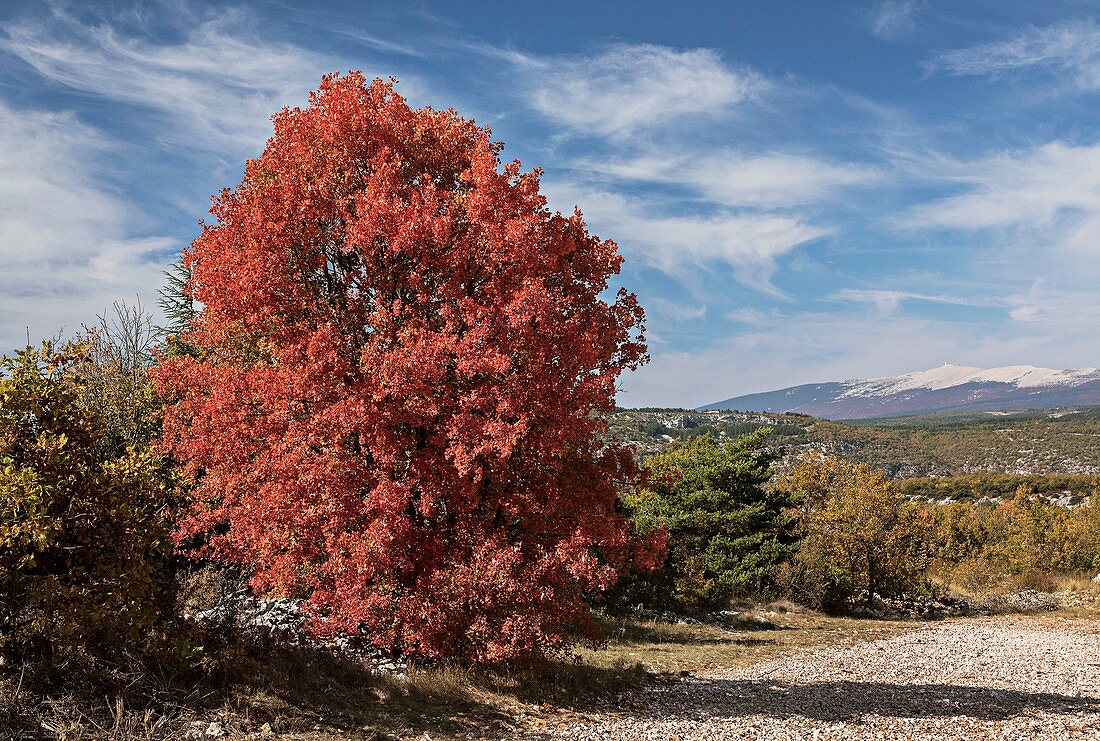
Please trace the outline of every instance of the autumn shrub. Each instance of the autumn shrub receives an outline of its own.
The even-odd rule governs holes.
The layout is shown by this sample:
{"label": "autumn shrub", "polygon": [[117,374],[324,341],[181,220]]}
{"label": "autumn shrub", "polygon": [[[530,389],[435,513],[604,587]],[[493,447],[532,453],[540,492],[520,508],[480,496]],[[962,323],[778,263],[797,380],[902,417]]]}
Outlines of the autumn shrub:
{"label": "autumn shrub", "polygon": [[989,536],[983,550],[987,558],[1005,564],[1011,572],[1018,573],[1039,567],[1057,568],[1059,564],[1055,534],[1060,529],[1065,509],[1051,507],[1037,497],[1025,486],[1021,486],[1013,498],[997,505],[990,519]]}
{"label": "autumn shrub", "polygon": [[1060,574],[1095,573],[1100,569],[1100,501],[1094,496],[1085,504],[1071,508],[1049,502],[1026,484],[1021,484],[1012,498],[997,502],[962,502],[925,505],[925,512],[930,525],[933,574],[947,586],[957,585],[969,591],[985,591],[1002,589],[1009,585],[1019,588],[1034,588],[1055,584]]}
{"label": "autumn shrub", "polygon": [[103,432],[100,443],[107,455],[120,456],[130,447],[144,448],[150,445],[159,434],[160,403],[149,375],[154,348],[159,338],[152,316],[139,301],[133,305],[115,301],[109,313],[105,311],[94,324],[84,326],[73,340],[83,348],[79,361],[71,369],[80,390],[78,403],[97,418]]}
{"label": "autumn shrub", "polygon": [[1094,490],[1089,499],[1088,503],[1071,509],[1065,520],[1062,532],[1066,545],[1062,548],[1066,555],[1064,561],[1070,570],[1078,570],[1100,575],[1100,491]]}
{"label": "autumn shrub", "polygon": [[171,580],[164,577],[170,540],[163,518],[164,474],[162,462],[147,449],[130,449],[117,455],[106,453],[104,422],[81,404],[81,389],[72,370],[86,360],[86,350],[74,344],[58,349],[49,343],[0,359],[0,651],[7,666],[41,668],[59,673],[97,657],[117,658],[129,650],[141,651],[171,603],[164,595]]}
{"label": "autumn shrub", "polygon": [[798,547],[788,495],[783,491],[767,487],[779,452],[766,446],[770,430],[763,429],[724,444],[708,434],[673,443],[666,451],[647,460],[647,484],[623,498],[639,529],[645,532],[664,532],[668,541],[668,558],[661,569],[634,577],[620,589],[619,599],[631,603],[642,602],[655,607],[700,610],[721,607],[734,597],[772,597],[776,566],[793,556]]}
{"label": "autumn shrub", "polygon": [[326,77],[306,108],[283,110],[274,117],[275,131],[261,157],[248,162],[242,183],[216,198],[209,223],[184,256],[185,291],[201,310],[177,339],[189,352],[164,358],[155,373],[165,399],[164,442],[194,482],[188,510],[179,522],[178,544],[196,554],[243,570],[256,592],[303,596],[315,631],[366,634],[377,644],[424,656],[459,656],[481,662],[534,658],[562,650],[577,638],[599,640],[588,602],[616,581],[624,564],[652,561],[630,536],[630,523],[616,509],[617,492],[636,475],[630,453],[600,441],[620,373],[644,362],[643,315],[634,295],[610,285],[622,262],[615,244],[589,234],[580,214],[550,213],[536,172],[522,173],[518,161],[503,165],[489,131],[451,111],[412,110],[390,84],[353,74]]}
{"label": "autumn shrub", "polygon": [[946,569],[942,564],[934,563],[930,573],[947,588],[960,591],[964,594],[982,598],[1015,589],[1013,577],[1003,565],[978,556],[969,558],[949,565]]}
{"label": "autumn shrub", "polygon": [[792,597],[812,605],[833,608],[843,607],[858,593],[896,595],[923,589],[929,549],[919,507],[903,500],[883,473],[866,465],[812,454],[799,462],[781,478],[776,487],[799,500],[797,513],[802,542],[795,564],[784,573]]}

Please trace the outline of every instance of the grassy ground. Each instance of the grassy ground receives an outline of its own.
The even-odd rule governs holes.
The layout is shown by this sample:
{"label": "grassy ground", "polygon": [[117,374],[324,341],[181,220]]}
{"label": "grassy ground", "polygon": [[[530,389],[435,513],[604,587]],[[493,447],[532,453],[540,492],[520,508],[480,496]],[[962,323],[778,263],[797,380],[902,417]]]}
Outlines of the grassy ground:
{"label": "grassy ground", "polygon": [[136,678],[130,689],[110,698],[63,697],[42,703],[12,681],[0,682],[0,738],[6,724],[12,734],[38,726],[46,735],[68,739],[178,739],[199,737],[216,722],[227,738],[274,737],[304,739],[359,738],[477,738],[560,722],[574,715],[612,707],[623,692],[650,682],[676,681],[681,673],[717,666],[746,663],[818,645],[875,639],[917,628],[919,623],[863,620],[831,617],[780,604],[744,611],[744,620],[728,629],[702,625],[673,625],[633,620],[608,620],[610,643],[605,650],[581,650],[576,660],[528,670],[475,670],[448,666],[410,671],[407,677],[377,677],[323,652],[252,647],[238,651],[221,680],[206,679],[199,689],[168,677]]}
{"label": "grassy ground", "polygon": [[[150,672],[124,679],[122,691],[36,699],[15,677],[0,681],[0,736],[53,737],[68,739],[166,739],[213,738],[205,733],[222,729],[225,738],[331,739],[336,738],[479,738],[553,726],[581,714],[614,709],[625,691],[651,683],[678,681],[682,674],[723,666],[741,665],[818,646],[877,640],[921,628],[920,622],[873,620],[828,616],[785,603],[743,607],[739,621],[726,627],[660,623],[626,618],[606,621],[610,642],[603,650],[580,650],[575,660],[535,669],[492,670],[442,666],[410,671],[406,677],[376,676],[325,652],[241,643],[222,653],[222,664],[199,680]],[[1099,604],[1050,613],[1050,620],[1097,616]]]}
{"label": "grassy ground", "polygon": [[742,606],[742,619],[727,629],[709,625],[671,625],[647,621],[615,620],[608,623],[610,646],[600,651],[580,651],[583,660],[595,666],[619,663],[638,663],[651,673],[677,673],[708,668],[746,664],[792,651],[832,643],[873,640],[916,628],[919,622],[872,620],[828,616],[786,603],[776,603],[759,607]]}
{"label": "grassy ground", "polygon": [[952,596],[978,603],[996,602],[998,598],[1028,590],[1057,594],[1076,593],[1100,593],[1100,585],[1092,580],[1093,573],[1049,573],[1034,571],[1012,574],[998,571],[996,567],[987,564],[978,569],[978,574],[952,574],[953,578],[945,578],[949,575],[933,573],[933,579],[945,587],[945,591]]}

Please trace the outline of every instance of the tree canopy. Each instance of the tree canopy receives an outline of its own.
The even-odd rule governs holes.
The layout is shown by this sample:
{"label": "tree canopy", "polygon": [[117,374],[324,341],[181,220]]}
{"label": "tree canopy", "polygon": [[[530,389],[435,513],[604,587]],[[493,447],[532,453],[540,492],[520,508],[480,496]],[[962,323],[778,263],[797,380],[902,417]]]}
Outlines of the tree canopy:
{"label": "tree canopy", "polygon": [[248,162],[242,183],[216,197],[209,222],[184,257],[187,293],[202,308],[180,338],[192,351],[165,359],[155,372],[165,398],[164,439],[168,450],[185,463],[194,483],[189,510],[180,521],[180,543],[214,559],[244,568],[257,591],[306,596],[318,632],[367,633],[377,643],[424,656],[461,655],[485,662],[541,655],[566,646],[575,636],[598,637],[584,596],[608,588],[635,553],[627,519],[616,512],[616,489],[635,475],[630,453],[599,441],[620,373],[644,363],[643,313],[633,294],[609,287],[622,262],[615,243],[590,235],[579,211],[567,216],[550,212],[539,190],[539,171],[522,173],[518,162],[502,163],[489,131],[451,111],[413,110],[389,83],[353,74],[326,77],[304,109],[286,109],[274,116],[275,132],[261,156]]}

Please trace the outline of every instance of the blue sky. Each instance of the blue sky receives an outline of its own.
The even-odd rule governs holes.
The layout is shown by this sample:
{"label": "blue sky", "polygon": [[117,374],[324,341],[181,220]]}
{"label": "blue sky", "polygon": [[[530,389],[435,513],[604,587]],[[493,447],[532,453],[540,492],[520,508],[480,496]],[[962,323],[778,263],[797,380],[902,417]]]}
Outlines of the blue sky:
{"label": "blue sky", "polygon": [[302,104],[323,73],[351,69],[400,80],[398,89],[416,105],[449,106],[492,127],[507,156],[545,169],[544,189],[559,210],[579,204],[595,233],[617,240],[626,258],[621,282],[637,292],[647,311],[652,364],[622,380],[622,405],[697,405],[738,394],[809,382],[904,372],[942,364],[1100,366],[1100,3],[882,1],[877,2],[583,3],[206,3],[180,2],[6,3],[0,6],[0,348],[76,328],[117,299],[155,301],[162,268],[195,234],[213,193],[238,181],[246,158],[257,155],[270,131],[268,116],[282,106]]}

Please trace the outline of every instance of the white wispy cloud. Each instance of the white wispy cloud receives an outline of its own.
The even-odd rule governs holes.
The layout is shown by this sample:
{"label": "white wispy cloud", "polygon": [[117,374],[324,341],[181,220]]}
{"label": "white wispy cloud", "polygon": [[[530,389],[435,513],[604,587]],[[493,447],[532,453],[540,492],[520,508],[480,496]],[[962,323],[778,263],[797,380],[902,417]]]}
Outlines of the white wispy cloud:
{"label": "white wispy cloud", "polygon": [[912,32],[916,28],[915,15],[919,7],[918,3],[913,0],[883,0],[874,9],[870,18],[870,29],[873,36],[886,39],[895,39]]}
{"label": "white wispy cloud", "polygon": [[138,9],[88,8],[78,14],[63,4],[48,4],[48,12],[24,16],[0,26],[0,47],[7,69],[37,76],[78,94],[108,101],[118,107],[117,115],[102,107],[122,129],[92,128],[71,112],[21,111],[0,99],[0,290],[0,343],[9,348],[23,343],[28,327],[32,339],[78,328],[116,300],[134,300],[136,293],[151,304],[163,269],[183,240],[157,234],[159,215],[147,214],[139,196],[120,187],[121,162],[133,169],[157,160],[165,145],[192,162],[233,159],[258,150],[271,131],[269,116],[283,105],[302,101],[331,65],[322,56],[287,43],[260,37],[256,20],[244,10],[206,11],[182,2],[154,23]]}
{"label": "white wispy cloud", "polygon": [[670,213],[660,203],[650,199],[626,195],[576,184],[554,183],[547,188],[554,206],[568,212],[575,205],[580,205],[589,223],[601,234],[613,237],[630,257],[678,278],[689,280],[694,271],[713,272],[723,267],[730,270],[733,278],[744,286],[776,296],[784,296],[771,282],[779,259],[793,250],[828,234],[827,228],[811,224],[790,216],[766,213],[720,211],[701,215]]}
{"label": "white wispy cloud", "polygon": [[[746,287],[777,297],[787,298],[772,282],[783,258],[800,247],[833,233],[835,228],[825,220],[821,207],[842,197],[848,189],[883,182],[887,177],[883,170],[857,163],[835,163],[805,154],[776,151],[749,153],[726,148],[666,149],[627,147],[631,154],[579,160],[571,168],[584,181],[572,184],[568,197],[577,198],[594,225],[620,241],[632,257],[679,279],[696,293],[703,282],[697,278],[724,266],[731,269],[733,278]],[[626,194],[632,185],[642,185],[649,191],[666,192],[665,196]],[[684,189],[690,196],[684,199],[667,193],[668,185]]]}
{"label": "white wispy cloud", "polygon": [[897,310],[904,301],[911,301],[977,307],[1002,305],[1003,302],[977,299],[973,297],[931,294],[911,291],[887,289],[865,289],[845,288],[831,294],[830,298],[843,301],[872,304],[881,313],[889,313]]}
{"label": "white wispy cloud", "polygon": [[1012,319],[1022,322],[1034,322],[1050,316],[1052,312],[1049,292],[1045,290],[1045,280],[1037,279],[1026,292],[1014,294],[1008,297],[1013,307],[1009,313]]}
{"label": "white wispy cloud", "polygon": [[1041,69],[1066,74],[1081,88],[1092,90],[1100,89],[1100,26],[1093,19],[1081,19],[1045,27],[1029,27],[1011,38],[943,52],[924,63],[931,72],[944,72],[956,75],[989,75],[1027,69]]}
{"label": "white wispy cloud", "polygon": [[1060,336],[1070,335],[1095,336],[1095,328],[1100,321],[1100,298],[1092,285],[1086,284],[1071,285],[1061,281],[1054,282],[1042,277],[1034,280],[1027,289],[1009,295],[1006,300],[1011,308],[1009,315],[1014,321],[1027,325],[1030,331],[1047,332],[1052,343]]}
{"label": "white wispy cloud", "polygon": [[1100,273],[1100,144],[1071,144],[1058,140],[1028,148],[968,160],[932,157],[912,170],[913,178],[939,184],[955,191],[950,195],[912,207],[895,222],[905,230],[936,230],[935,241],[951,246],[955,277],[969,276],[983,287],[967,291],[922,294],[921,298],[870,291],[854,295],[849,290],[844,297],[864,299],[888,311],[903,301],[951,299],[959,304],[1000,308],[1006,320],[1002,326],[990,323],[972,324],[970,331],[990,333],[1004,343],[1004,349],[975,357],[974,365],[1030,363],[1055,367],[1096,366],[1095,326],[1100,319],[1100,304],[1095,289]]}
{"label": "white wispy cloud", "polygon": [[174,41],[155,40],[146,35],[123,32],[109,17],[89,22],[56,7],[47,18],[26,18],[0,28],[0,49],[17,57],[50,81],[116,102],[150,109],[160,114],[162,137],[184,147],[219,151],[257,148],[270,133],[269,115],[286,105],[303,102],[325,72],[335,71],[335,64],[326,56],[291,44],[257,36],[256,21],[245,12],[232,10],[179,25]]}
{"label": "white wispy cloud", "polygon": [[1049,238],[1053,225],[1068,228],[1066,243],[1091,251],[1100,250],[1100,183],[1100,145],[1070,145],[1058,140],[1027,150],[1003,153],[970,161],[938,159],[920,176],[940,180],[961,187],[960,193],[912,208],[900,220],[906,226],[974,230],[1005,227],[1046,230]]}
{"label": "white wispy cloud", "polygon": [[881,169],[857,163],[834,162],[804,154],[775,151],[748,153],[725,148],[694,151],[651,151],[631,157],[584,161],[584,166],[590,171],[628,180],[687,187],[708,200],[729,206],[747,206],[767,208],[787,208],[830,200],[839,197],[844,189],[881,182],[886,175]]}
{"label": "white wispy cloud", "polygon": [[[701,138],[696,142],[679,134],[684,126],[722,125],[783,114],[767,106],[782,104],[763,93],[783,89],[751,69],[731,64],[709,49],[678,50],[650,45],[618,45],[592,56],[535,57],[510,48],[490,50],[520,72],[519,79],[538,113],[557,126],[556,139],[584,142],[585,153],[569,161],[570,182],[546,183],[557,206],[568,211],[578,201],[594,228],[620,242],[629,257],[679,280],[697,299],[706,294],[707,276],[731,277],[743,286],[787,300],[773,280],[786,255],[835,231],[822,206],[839,201],[848,189],[885,182],[889,176],[884,168],[859,162],[832,161],[804,148],[788,152],[782,147],[735,147]],[[787,101],[792,106],[805,104],[804,96],[790,94]],[[763,103],[750,109],[744,107],[751,101]],[[604,140],[592,144],[592,135]]]}
{"label": "white wispy cloud", "polygon": [[724,312],[724,317],[730,321],[741,324],[758,324],[774,320],[780,316],[778,309],[773,308],[769,310],[765,310],[754,307],[742,307]]}
{"label": "white wispy cloud", "polygon": [[715,116],[723,113],[736,104],[759,95],[769,87],[768,81],[751,69],[728,64],[717,51],[706,49],[679,50],[663,46],[618,44],[595,56],[573,56],[546,58],[513,55],[512,59],[522,73],[533,107],[547,118],[574,131],[595,135],[625,137],[639,130],[672,125],[687,116]]}
{"label": "white wispy cloud", "polygon": [[101,133],[82,124],[71,115],[13,109],[0,101],[0,263],[5,267],[0,273],[0,347],[6,349],[24,344],[28,330],[33,341],[63,329],[71,333],[118,299],[132,301],[140,286],[147,303],[158,284],[167,252],[179,246],[163,236],[130,236],[123,226],[136,220],[137,214],[101,184],[102,158],[117,153]]}
{"label": "white wispy cloud", "polygon": [[653,297],[646,300],[647,313],[651,316],[656,313],[663,317],[678,322],[689,322],[704,318],[708,312],[705,304],[686,304],[673,301],[660,297]]}

